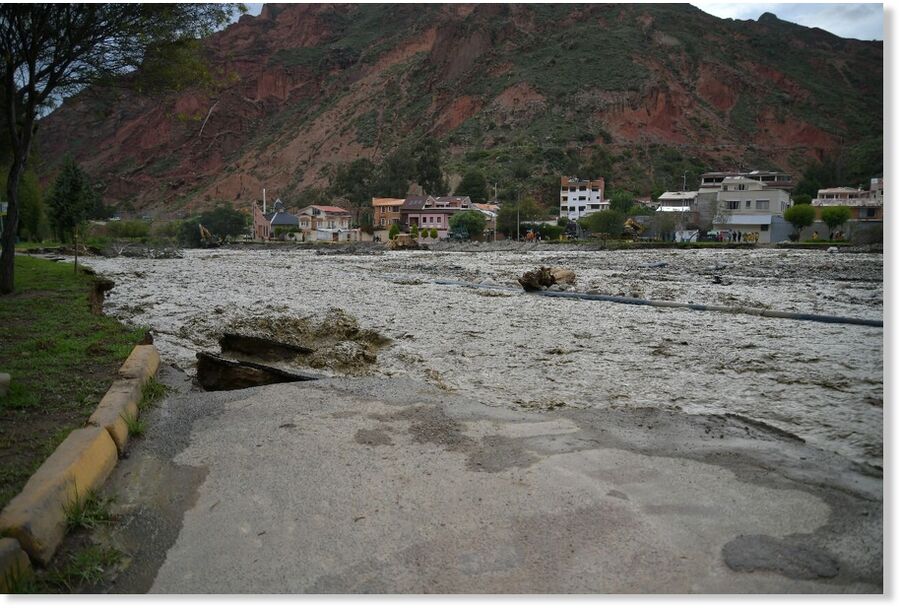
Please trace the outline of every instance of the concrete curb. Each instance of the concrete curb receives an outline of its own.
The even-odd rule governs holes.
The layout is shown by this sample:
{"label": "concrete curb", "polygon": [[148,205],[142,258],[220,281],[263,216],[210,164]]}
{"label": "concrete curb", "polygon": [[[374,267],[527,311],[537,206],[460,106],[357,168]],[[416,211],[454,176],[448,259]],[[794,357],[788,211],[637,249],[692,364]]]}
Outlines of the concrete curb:
{"label": "concrete curb", "polygon": [[139,379],[142,384],[155,375],[160,364],[160,358],[157,349],[152,345],[139,345],[134,348],[129,356],[119,370],[120,377],[127,379]]}
{"label": "concrete curb", "polygon": [[90,417],[87,423],[98,427],[105,428],[117,446],[119,454],[123,454],[128,438],[128,428],[127,419],[136,420],[138,416],[138,405],[140,401],[143,384],[141,380],[136,378],[129,378],[115,381],[101,401],[98,407]]}
{"label": "concrete curb", "polygon": [[66,511],[70,506],[83,504],[90,491],[100,488],[114,468],[128,440],[128,428],[124,417],[138,417],[138,406],[144,384],[155,375],[160,362],[157,350],[150,344],[136,347],[118,373],[122,378],[114,382],[89,420],[88,426],[73,431],[30,478],[21,493],[12,499],[0,514],[0,533],[15,540],[15,548],[6,543],[0,547],[11,555],[0,554],[0,581],[17,577],[14,571],[20,568],[15,551],[19,546],[34,563],[46,566],[66,534]]}
{"label": "concrete curb", "polygon": [[0,594],[7,594],[13,592],[16,583],[29,576],[31,569],[31,564],[27,554],[22,550],[18,541],[13,538],[0,538]]}

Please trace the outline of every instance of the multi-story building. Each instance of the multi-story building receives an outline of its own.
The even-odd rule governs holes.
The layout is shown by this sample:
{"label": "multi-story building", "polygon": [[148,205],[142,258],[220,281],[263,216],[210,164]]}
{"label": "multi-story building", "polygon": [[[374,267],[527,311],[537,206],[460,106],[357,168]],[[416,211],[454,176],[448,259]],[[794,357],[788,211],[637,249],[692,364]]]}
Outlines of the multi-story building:
{"label": "multi-story building", "polygon": [[373,222],[376,229],[387,229],[393,224],[401,224],[401,208],[404,203],[405,199],[387,198],[372,198],[372,204],[374,211],[373,218]]}
{"label": "multi-story building", "polygon": [[744,177],[756,180],[761,182],[768,187],[782,189],[789,192],[794,188],[795,184],[791,175],[784,172],[755,170],[748,172],[708,172],[700,175],[699,191],[718,191],[725,178],[730,177]]}
{"label": "multi-story building", "polygon": [[605,188],[605,181],[603,177],[593,180],[586,180],[575,177],[562,176],[560,184],[560,217],[565,217],[570,220],[575,221],[588,214],[609,208],[609,201],[604,200]]}
{"label": "multi-story building", "polygon": [[310,205],[299,211],[299,225],[304,241],[354,241],[359,239],[359,230],[350,227],[352,216],[350,212],[340,207],[330,206]]}
{"label": "multi-story building", "polygon": [[717,209],[713,224],[713,230],[745,234],[750,233],[758,233],[758,243],[773,243],[787,239],[791,232],[791,225],[784,220],[783,213],[792,203],[787,191],[779,187],[770,186],[757,179],[741,176],[727,176],[719,184],[720,189],[716,194]]}
{"label": "multi-story building", "polygon": [[817,192],[817,197],[811,202],[816,211],[817,223],[811,228],[816,231],[825,230],[824,223],[820,224],[822,210],[827,207],[836,206],[845,206],[850,209],[851,215],[847,228],[850,236],[862,229],[872,228],[876,225],[883,223],[884,193],[884,179],[879,177],[870,179],[869,190],[846,187],[840,187],[821,189]]}
{"label": "multi-story building", "polygon": [[477,211],[484,214],[487,218],[489,226],[491,220],[490,213],[473,204],[469,196],[449,196],[445,197],[419,196],[413,196],[406,199],[401,207],[402,225],[408,230],[412,225],[416,225],[419,229],[429,230],[433,228],[437,230],[439,238],[446,238],[450,229],[450,219],[454,214],[466,211]]}

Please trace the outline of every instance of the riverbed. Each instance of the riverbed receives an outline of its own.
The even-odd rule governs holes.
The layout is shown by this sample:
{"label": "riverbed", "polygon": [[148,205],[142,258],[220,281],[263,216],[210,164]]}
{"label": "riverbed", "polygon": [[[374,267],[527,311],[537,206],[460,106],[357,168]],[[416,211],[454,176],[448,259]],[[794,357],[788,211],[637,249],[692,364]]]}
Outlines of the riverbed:
{"label": "riverbed", "polygon": [[[514,289],[516,276],[539,265],[565,266],[577,272],[577,290],[651,299],[883,319],[883,255],[775,250],[528,251],[508,252],[388,252],[378,255],[319,255],[313,250],[219,250],[188,250],[182,259],[92,258],[84,262],[116,282],[104,310],[125,321],[151,327],[163,358],[190,372],[198,349],[215,350],[217,334],[225,325],[248,316],[322,316],[335,306],[356,317],[363,328],[377,331],[393,341],[381,351],[371,373],[385,377],[403,376],[472,398],[491,407],[544,410],[597,408],[620,409],[654,408],[691,413],[738,414],[773,425],[818,446],[873,465],[882,465],[883,331],[878,328],[586,301],[540,298]],[[497,285],[498,289],[475,289],[431,283],[438,278]]]}

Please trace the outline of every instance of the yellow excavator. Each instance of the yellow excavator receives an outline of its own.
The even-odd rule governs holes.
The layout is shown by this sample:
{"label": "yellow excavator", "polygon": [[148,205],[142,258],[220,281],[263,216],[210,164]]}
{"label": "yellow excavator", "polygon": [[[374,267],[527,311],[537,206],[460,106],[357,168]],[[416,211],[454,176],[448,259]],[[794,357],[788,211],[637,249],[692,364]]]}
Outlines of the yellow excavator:
{"label": "yellow excavator", "polygon": [[636,238],[640,236],[647,228],[632,218],[628,218],[624,224],[624,233],[632,238]]}
{"label": "yellow excavator", "polygon": [[198,223],[199,230],[200,234],[200,242],[203,247],[212,248],[217,247],[221,244],[221,240],[214,237],[203,225]]}

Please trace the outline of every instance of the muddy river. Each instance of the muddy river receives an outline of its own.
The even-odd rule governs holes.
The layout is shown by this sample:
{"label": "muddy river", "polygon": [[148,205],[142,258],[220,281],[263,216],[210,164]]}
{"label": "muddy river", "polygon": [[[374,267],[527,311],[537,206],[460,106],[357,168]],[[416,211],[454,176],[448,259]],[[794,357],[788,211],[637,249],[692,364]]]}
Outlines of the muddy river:
{"label": "muddy river", "polygon": [[378,331],[393,342],[379,352],[374,374],[412,377],[442,389],[465,394],[491,406],[534,409],[583,408],[659,408],[695,413],[736,413],[769,423],[804,438],[807,442],[877,466],[882,463],[883,331],[879,328],[530,296],[519,291],[438,285],[431,280],[446,279],[514,286],[517,275],[538,265],[566,266],[577,273],[577,290],[646,298],[883,319],[882,255],[760,249],[756,251],[666,250],[633,252],[539,251],[499,252],[389,252],[382,255],[318,255],[313,250],[187,250],[183,259],[147,260],[126,258],[88,259],[87,263],[116,282],[105,311],[126,321],[152,327],[162,356],[189,371],[198,349],[215,350],[217,330],[247,315],[320,316],[335,306],[356,317],[362,327]]}

